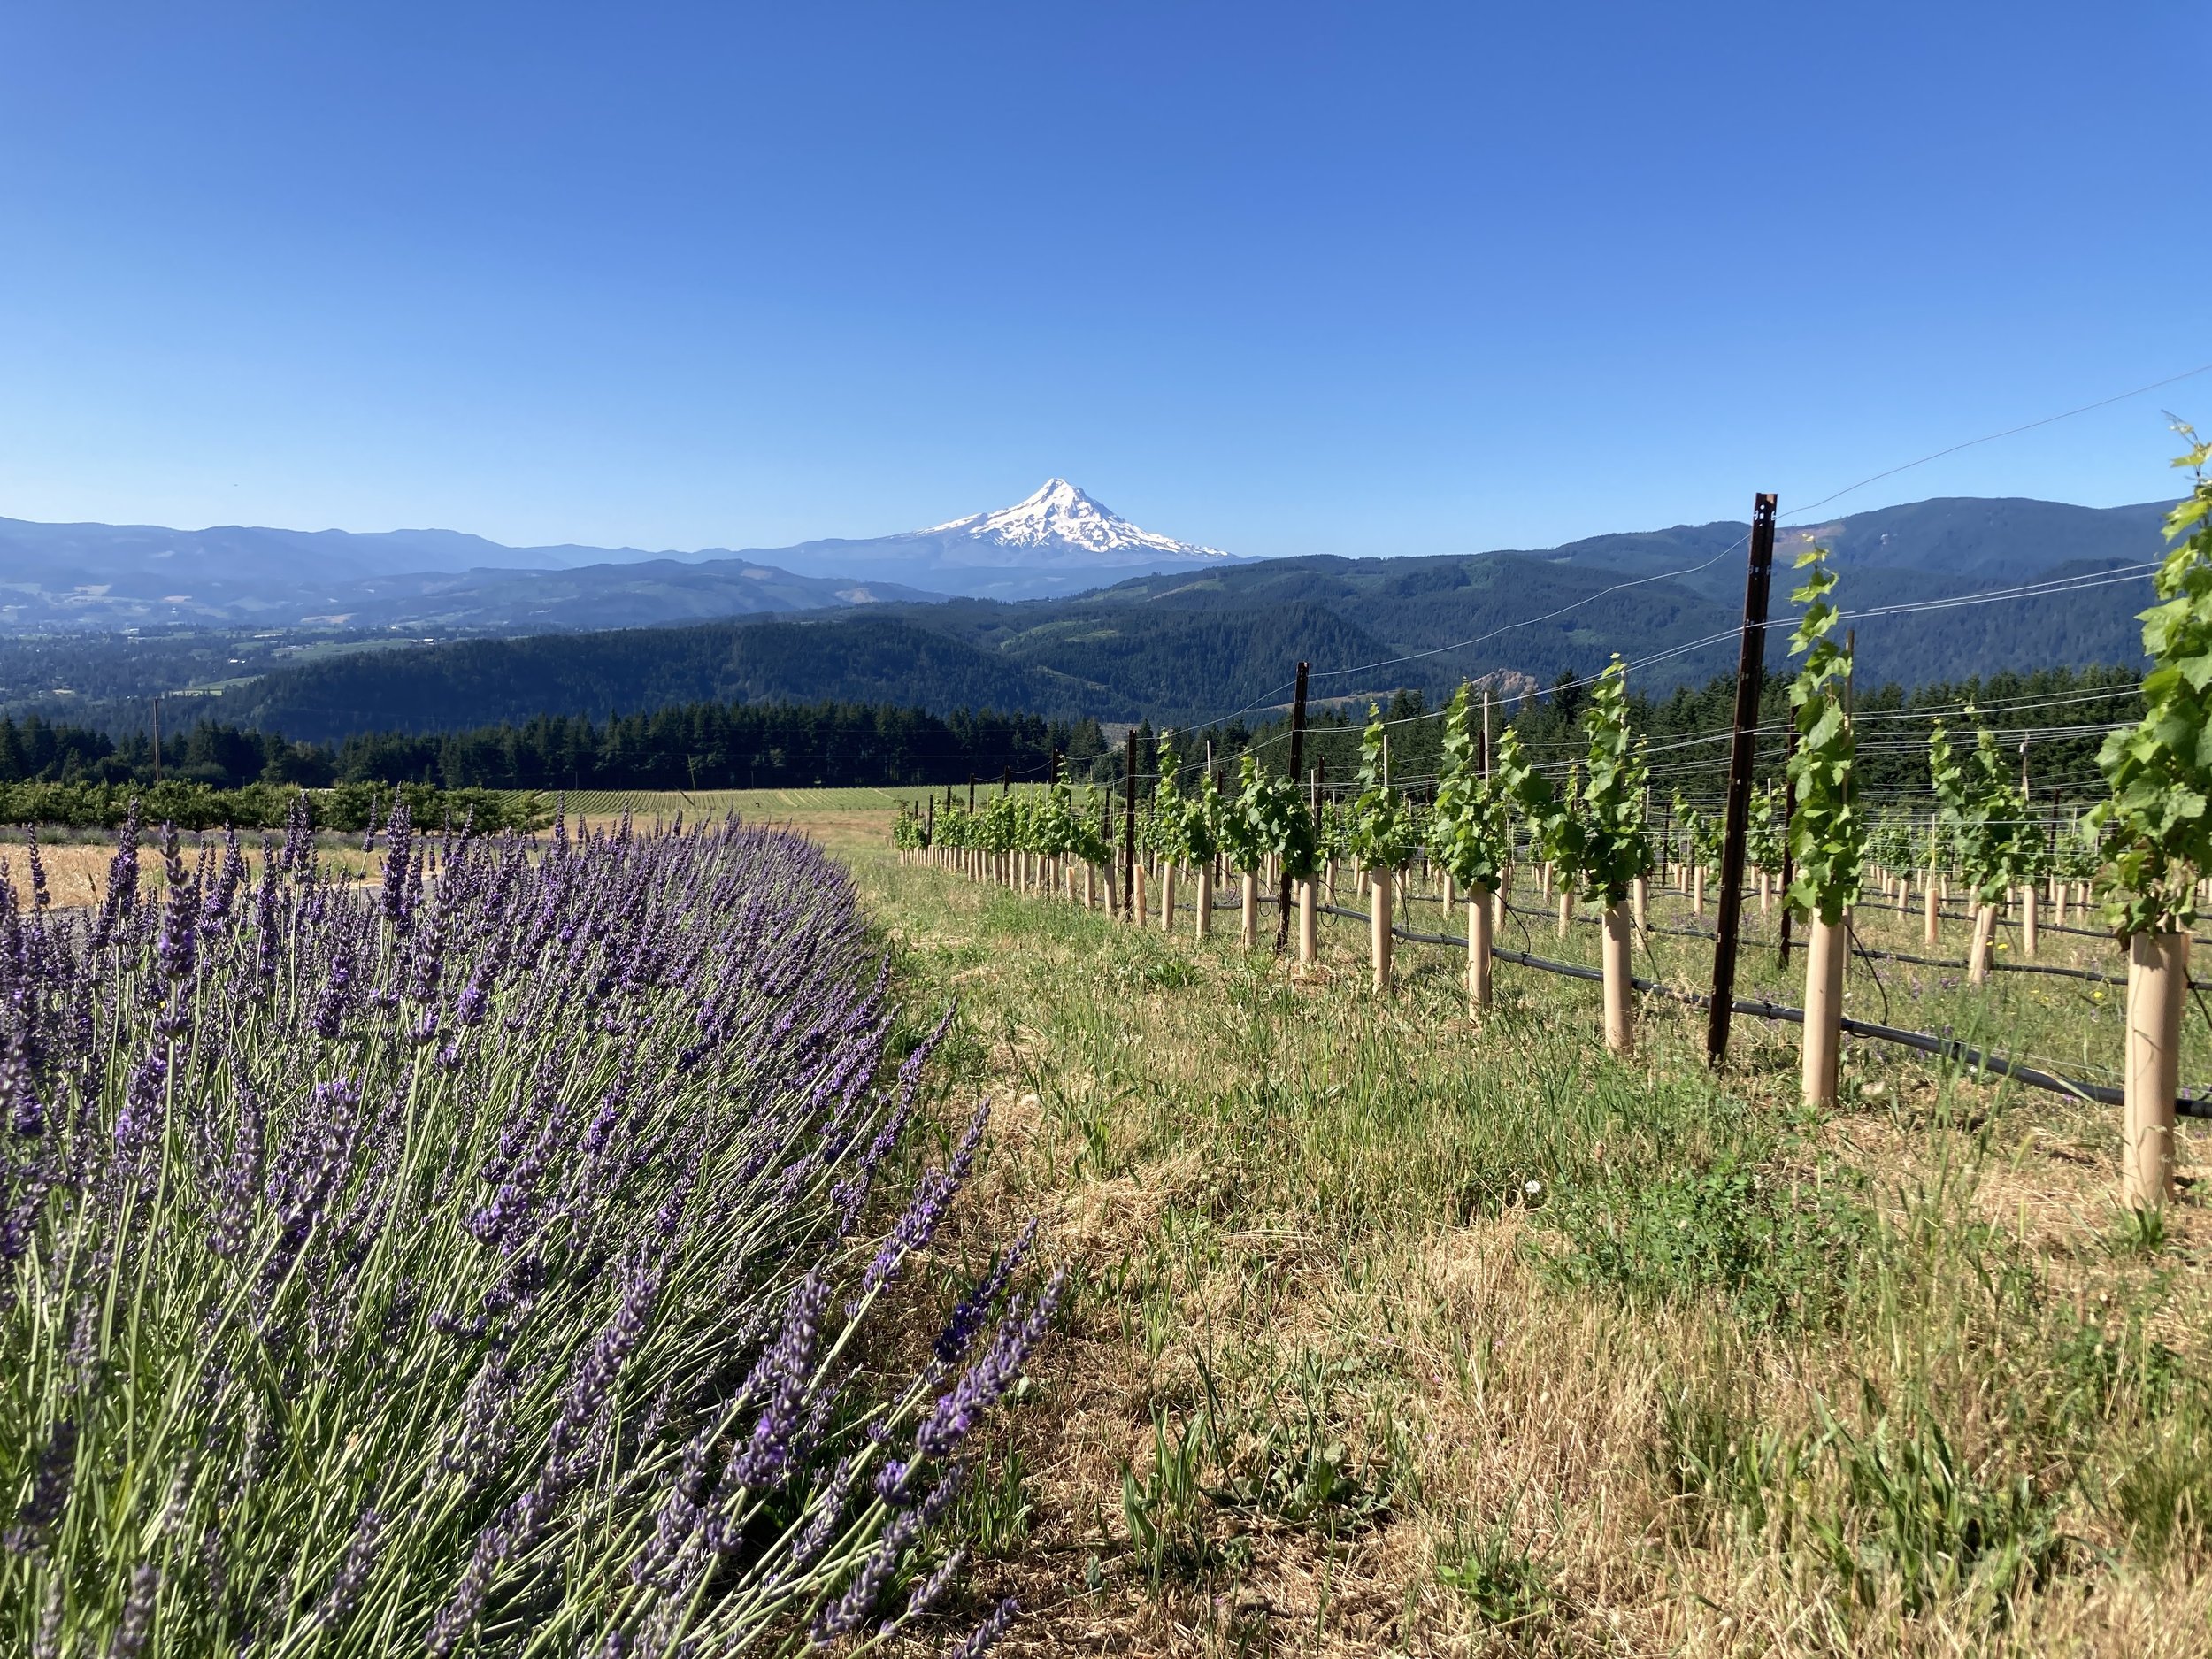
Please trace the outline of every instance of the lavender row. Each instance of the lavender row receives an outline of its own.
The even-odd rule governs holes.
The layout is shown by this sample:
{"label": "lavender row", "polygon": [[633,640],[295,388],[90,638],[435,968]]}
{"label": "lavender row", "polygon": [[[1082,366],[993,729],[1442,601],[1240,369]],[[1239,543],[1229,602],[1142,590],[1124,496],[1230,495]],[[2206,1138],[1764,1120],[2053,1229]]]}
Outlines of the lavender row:
{"label": "lavender row", "polygon": [[[1025,1293],[1028,1233],[960,1301],[918,1371],[887,1376],[856,1363],[956,1198],[979,1153],[981,1111],[945,1164],[910,1178],[897,1155],[938,1030],[887,1068],[893,1016],[847,877],[803,840],[731,822],[664,833],[418,838],[401,807],[385,833],[380,883],[352,886],[318,865],[304,818],[257,847],[121,829],[102,908],[68,919],[49,910],[35,841],[28,910],[0,887],[0,1647],[22,1654],[635,1654],[776,1651],[878,1633],[929,1613],[959,1571],[947,1522],[984,1416],[1005,1395],[1053,1314],[1056,1279]],[[165,862],[158,897],[144,896],[142,862]]]}

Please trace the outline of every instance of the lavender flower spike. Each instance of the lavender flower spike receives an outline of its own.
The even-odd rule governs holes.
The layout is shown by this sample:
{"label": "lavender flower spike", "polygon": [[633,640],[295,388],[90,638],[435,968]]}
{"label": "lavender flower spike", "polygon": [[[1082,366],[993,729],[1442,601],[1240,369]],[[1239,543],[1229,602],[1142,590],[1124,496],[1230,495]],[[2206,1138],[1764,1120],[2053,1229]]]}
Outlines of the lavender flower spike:
{"label": "lavender flower spike", "polygon": [[1018,1609],[1017,1599],[1010,1597],[1001,1601],[978,1629],[956,1647],[947,1651],[944,1659],[979,1659],[991,1648],[1009,1626]]}
{"label": "lavender flower spike", "polygon": [[948,1454],[974,1426],[979,1418],[1002,1398],[1019,1373],[1023,1363],[1048,1325],[1064,1285],[1065,1271],[1056,1272],[1025,1313],[1018,1303],[1008,1312],[989,1349],[972,1366],[954,1388],[941,1397],[916,1432],[917,1455],[940,1457]]}

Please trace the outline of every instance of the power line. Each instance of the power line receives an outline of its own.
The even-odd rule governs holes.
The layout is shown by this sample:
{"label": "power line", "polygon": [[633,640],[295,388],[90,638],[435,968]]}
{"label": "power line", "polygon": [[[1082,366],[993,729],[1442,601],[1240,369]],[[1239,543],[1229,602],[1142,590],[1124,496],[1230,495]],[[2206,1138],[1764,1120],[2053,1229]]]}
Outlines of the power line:
{"label": "power line", "polygon": [[1871,484],[1971,448],[2068,419],[2212,371],[2211,362],[2142,386],[2059,413],[1953,445],[1871,475],[1793,511],[1789,518],[1809,513]]}

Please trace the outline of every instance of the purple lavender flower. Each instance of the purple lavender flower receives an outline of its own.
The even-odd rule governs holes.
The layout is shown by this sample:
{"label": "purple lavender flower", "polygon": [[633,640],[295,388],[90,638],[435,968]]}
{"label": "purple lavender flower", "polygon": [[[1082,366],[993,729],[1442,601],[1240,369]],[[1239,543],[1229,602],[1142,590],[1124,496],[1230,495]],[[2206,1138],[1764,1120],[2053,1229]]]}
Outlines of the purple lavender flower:
{"label": "purple lavender flower", "polygon": [[967,1371],[955,1387],[940,1397],[916,1432],[915,1446],[918,1456],[945,1457],[1013,1384],[1028,1354],[1045,1332],[1064,1286],[1064,1271],[1056,1272],[1025,1310],[1018,1302],[1010,1309],[988,1349]]}
{"label": "purple lavender flower", "polygon": [[710,1430],[694,1436],[687,1445],[678,1473],[657,1516],[654,1535],[627,1571],[634,1585],[658,1580],[690,1542],[707,1512],[711,1488],[709,1463],[713,1435]]}
{"label": "purple lavender flower", "polygon": [[965,1549],[955,1548],[933,1573],[913,1590],[903,1617],[910,1621],[918,1618],[940,1600],[965,1561]]}
{"label": "purple lavender flower", "polygon": [[26,826],[27,858],[35,911],[42,911],[49,907],[50,901],[46,874],[35,827]]}
{"label": "purple lavender flower", "polygon": [[412,854],[411,819],[405,798],[396,790],[388,828],[388,846],[380,891],[380,903],[387,920],[403,926],[409,918],[408,886]]}
{"label": "purple lavender flower", "polygon": [[813,1499],[813,1513],[794,1540],[787,1572],[794,1577],[810,1568],[826,1548],[842,1520],[859,1464],[849,1455],[840,1461],[831,1477]]}
{"label": "purple lavender flower", "polygon": [[294,794],[288,807],[286,830],[279,867],[288,872],[303,873],[311,867],[313,857],[311,818],[306,795],[303,791]]}
{"label": "purple lavender flower", "polygon": [[197,940],[197,899],[193,884],[182,878],[180,873],[171,881],[164,903],[157,953],[166,977],[173,982],[189,978],[193,970]]}
{"label": "purple lavender flower", "polygon": [[60,1421],[36,1459],[30,1495],[18,1509],[14,1525],[0,1540],[0,1547],[19,1556],[42,1548],[49,1532],[65,1509],[73,1484],[80,1431],[73,1419]]}
{"label": "purple lavender flower", "polygon": [[214,1212],[210,1230],[210,1249],[219,1257],[230,1258],[242,1252],[250,1236],[256,1200],[262,1186],[265,1113],[259,1094],[242,1079],[234,1087],[235,1116],[232,1144],[216,1187]]}
{"label": "purple lavender flower", "polygon": [[381,1548],[384,1518],[373,1507],[364,1509],[339,1565],[312,1617],[316,1624],[325,1628],[337,1624],[350,1612],[372,1573]]}
{"label": "purple lavender flower", "polygon": [[971,1636],[944,1655],[944,1659],[981,1659],[1008,1628],[1018,1609],[1017,1599],[1010,1597],[1002,1600]]}
{"label": "purple lavender flower", "polygon": [[873,1550],[864,1558],[841,1597],[824,1609],[815,1623],[813,1636],[817,1645],[825,1645],[839,1637],[856,1632],[868,1618],[900,1559],[920,1534],[923,1525],[916,1510],[902,1510],[895,1515]]}
{"label": "purple lavender flower", "polygon": [[342,956],[332,963],[329,977],[318,998],[311,1023],[317,1034],[326,1039],[334,1039],[339,1035],[352,996],[353,984],[352,964]]}
{"label": "purple lavender flower", "polygon": [[160,1145],[165,1133],[167,1060],[157,1049],[144,1056],[132,1073],[124,1105],[114,1128],[114,1141],[119,1162],[127,1176],[139,1172],[136,1166]]}
{"label": "purple lavender flower", "polygon": [[763,1353],[745,1386],[749,1396],[767,1394],[747,1447],[732,1463],[727,1479],[732,1486],[758,1492],[780,1484],[790,1475],[794,1443],[804,1427],[823,1315],[830,1294],[826,1276],[818,1268],[792,1291],[780,1337]]}
{"label": "purple lavender flower", "polygon": [[863,1294],[872,1294],[888,1282],[909,1255],[928,1247],[953,1197],[970,1171],[989,1112],[988,1102],[979,1105],[947,1168],[931,1171],[923,1177],[909,1206],[885,1239],[863,1278]]}
{"label": "purple lavender flower", "polygon": [[1033,1217],[1011,1248],[995,1259],[982,1280],[957,1305],[933,1347],[938,1361],[948,1365],[956,1363],[966,1351],[996,1300],[1025,1260],[1037,1239],[1039,1225]]}
{"label": "purple lavender flower", "polygon": [[4,1106],[11,1129],[20,1137],[35,1138],[43,1134],[45,1127],[45,1110],[36,1094],[26,1038],[19,1033],[9,1041],[4,1051],[0,1053],[0,1106]]}
{"label": "purple lavender flower", "polygon": [[160,1578],[158,1569],[148,1563],[135,1567],[117,1630],[108,1649],[109,1659],[136,1659],[143,1651],[151,1631]]}
{"label": "purple lavender flower", "polygon": [[479,972],[469,979],[456,1005],[456,1015],[458,1025],[464,1029],[475,1026],[483,1020],[489,1002]]}

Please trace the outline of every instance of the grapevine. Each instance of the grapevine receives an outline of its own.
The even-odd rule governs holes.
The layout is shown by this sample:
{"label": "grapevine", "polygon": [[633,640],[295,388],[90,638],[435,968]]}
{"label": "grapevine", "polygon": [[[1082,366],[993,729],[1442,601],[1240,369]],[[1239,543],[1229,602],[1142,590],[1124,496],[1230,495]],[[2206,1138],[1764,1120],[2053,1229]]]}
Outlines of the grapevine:
{"label": "grapevine", "polygon": [[2176,424],[2188,448],[2173,464],[2193,472],[2193,492],[2169,514],[2164,531],[2171,546],[2154,580],[2160,603],[2141,613],[2144,648],[2154,663],[2142,687],[2147,712],[2135,726],[2107,736],[2098,759],[2111,795],[2088,814],[2101,863],[2097,884],[2105,901],[2104,918],[2119,938],[2186,931],[2197,918],[2196,882],[2212,864],[2212,481],[2204,472],[2212,447],[2185,423]]}
{"label": "grapevine", "polygon": [[1442,741],[1445,766],[1428,828],[1427,844],[1431,857],[1468,892],[1493,893],[1500,889],[1514,849],[1507,795],[1479,771],[1476,743],[1471,730],[1468,686],[1463,683],[1445,712]]}
{"label": "grapevine", "polygon": [[1417,826],[1402,795],[1386,780],[1383,760],[1384,730],[1378,707],[1371,703],[1369,721],[1361,738],[1362,762],[1357,774],[1361,789],[1353,804],[1350,841],[1353,854],[1366,868],[1396,870],[1409,864],[1418,846]]}
{"label": "grapevine", "polygon": [[1797,558],[1798,568],[1809,568],[1804,583],[1791,597],[1805,608],[1791,641],[1791,654],[1807,659],[1789,692],[1798,734],[1797,750],[1787,764],[1794,803],[1788,841],[1795,871],[1787,894],[1793,906],[1830,926],[1840,923],[1843,909],[1857,899],[1864,855],[1865,823],[1850,787],[1856,739],[1842,699],[1852,668],[1851,653],[1829,637],[1839,612],[1828,597],[1836,579],[1824,565],[1827,549],[1817,546]]}

